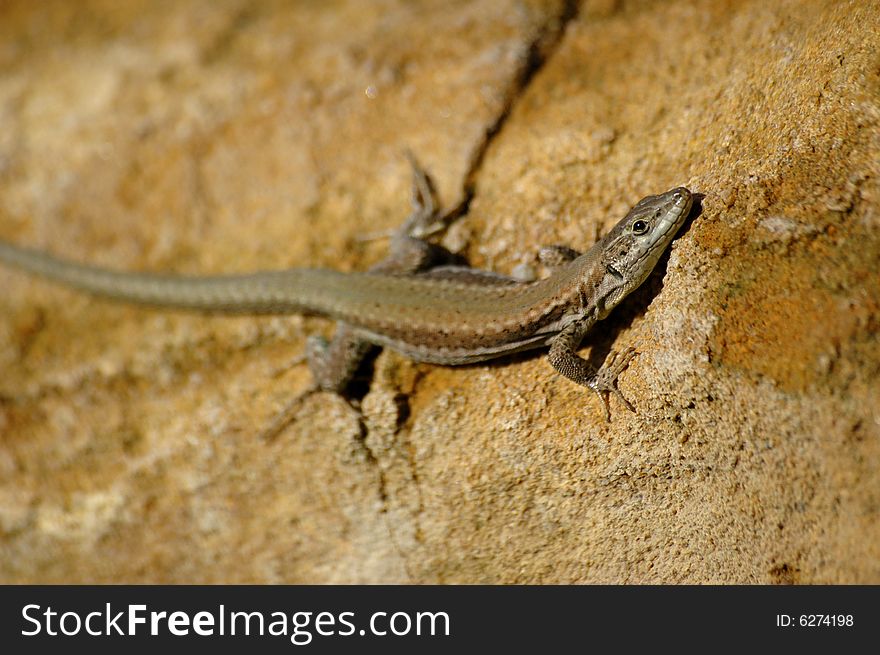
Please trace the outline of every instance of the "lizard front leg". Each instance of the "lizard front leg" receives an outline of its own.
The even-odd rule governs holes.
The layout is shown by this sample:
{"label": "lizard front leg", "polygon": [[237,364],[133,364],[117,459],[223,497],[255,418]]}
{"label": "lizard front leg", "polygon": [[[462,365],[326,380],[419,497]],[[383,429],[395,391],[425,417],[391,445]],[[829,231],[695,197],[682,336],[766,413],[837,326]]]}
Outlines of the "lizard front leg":
{"label": "lizard front leg", "polygon": [[567,246],[557,245],[549,245],[541,248],[538,253],[538,260],[545,266],[553,268],[566,264],[581,256],[580,252]]}
{"label": "lizard front leg", "polygon": [[578,355],[576,351],[586,334],[595,323],[595,317],[586,316],[570,324],[553,338],[548,357],[549,362],[559,373],[576,383],[589,388],[596,392],[602,400],[607,422],[611,420],[608,396],[612,392],[631,411],[635,411],[633,406],[622,394],[617,387],[617,379],[622,372],[637,353],[634,348],[628,348],[620,353],[612,352],[602,367],[598,371],[586,360]]}

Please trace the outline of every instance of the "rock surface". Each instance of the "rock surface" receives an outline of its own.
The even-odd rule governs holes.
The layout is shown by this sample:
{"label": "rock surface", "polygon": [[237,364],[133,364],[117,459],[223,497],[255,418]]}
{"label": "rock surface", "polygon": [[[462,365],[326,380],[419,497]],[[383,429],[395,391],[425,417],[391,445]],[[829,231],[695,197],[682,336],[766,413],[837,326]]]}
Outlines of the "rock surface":
{"label": "rock surface", "polygon": [[363,238],[395,228],[408,213],[407,147],[431,170],[445,204],[468,210],[443,239],[478,265],[509,273],[549,242],[586,249],[640,197],[682,184],[705,195],[702,210],[649,281],[610,317],[589,345],[594,359],[631,344],[641,352],[620,381],[637,415],[614,403],[608,425],[594,395],[559,378],[539,355],[460,369],[413,364],[390,352],[380,355],[359,415],[339,397],[316,393],[300,403],[293,423],[273,442],[257,435],[310,381],[305,365],[292,365],[309,333],[331,333],[327,321],[299,318],[209,318],[109,304],[0,269],[0,582],[880,583],[880,10],[875,3],[808,0],[797,2],[510,2],[170,3],[74,3],[5,2],[0,11],[0,236],[108,267],[204,273],[309,265],[361,270],[383,256],[383,241]]}

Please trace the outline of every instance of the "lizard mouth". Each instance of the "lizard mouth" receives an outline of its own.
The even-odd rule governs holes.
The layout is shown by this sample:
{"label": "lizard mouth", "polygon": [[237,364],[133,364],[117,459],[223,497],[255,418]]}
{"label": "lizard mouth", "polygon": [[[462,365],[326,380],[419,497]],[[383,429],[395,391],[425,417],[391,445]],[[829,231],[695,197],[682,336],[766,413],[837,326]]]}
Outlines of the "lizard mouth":
{"label": "lizard mouth", "polygon": [[623,280],[623,274],[619,272],[616,268],[611,265],[606,265],[606,271],[611,275],[618,280]]}

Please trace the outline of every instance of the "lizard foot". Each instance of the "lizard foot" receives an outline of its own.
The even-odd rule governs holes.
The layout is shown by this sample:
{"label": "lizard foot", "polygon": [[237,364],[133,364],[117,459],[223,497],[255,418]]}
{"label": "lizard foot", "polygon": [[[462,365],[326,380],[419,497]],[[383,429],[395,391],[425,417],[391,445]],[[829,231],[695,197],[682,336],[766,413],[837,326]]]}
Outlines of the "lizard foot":
{"label": "lizard foot", "polygon": [[634,348],[630,347],[620,352],[612,351],[605,363],[595,376],[588,386],[596,392],[602,400],[605,412],[606,421],[611,422],[611,417],[609,399],[609,394],[614,394],[628,410],[635,412],[635,408],[623,395],[617,387],[617,380],[619,376],[627,367],[632,359],[638,354]]}
{"label": "lizard foot", "polygon": [[413,153],[408,148],[404,154],[410,163],[412,179],[411,186],[411,195],[412,211],[410,215],[398,231],[401,235],[417,239],[422,239],[445,229],[446,227],[439,209],[436,188],[432,179],[425,169],[421,166]]}

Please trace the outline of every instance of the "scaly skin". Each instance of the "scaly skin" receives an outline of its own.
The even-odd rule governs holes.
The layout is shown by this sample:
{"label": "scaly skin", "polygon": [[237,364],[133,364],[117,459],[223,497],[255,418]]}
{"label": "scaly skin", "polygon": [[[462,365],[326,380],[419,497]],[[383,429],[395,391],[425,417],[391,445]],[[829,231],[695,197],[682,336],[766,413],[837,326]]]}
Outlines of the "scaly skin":
{"label": "scaly skin", "polygon": [[[692,193],[681,187],[641,200],[612,230],[583,255],[559,246],[544,253],[558,265],[548,278],[528,283],[467,267],[441,266],[420,270],[423,264],[397,263],[393,256],[370,272],[343,273],[330,270],[299,268],[242,275],[195,277],[122,272],[78,264],[0,241],[0,261],[64,285],[114,300],[168,308],[227,314],[306,314],[326,316],[341,322],[340,340],[327,349],[312,343],[309,356],[320,387],[337,390],[343,389],[368,343],[390,348],[418,361],[449,365],[469,364],[532,348],[550,346],[549,362],[564,376],[601,394],[608,417],[607,392],[614,393],[631,409],[616,387],[616,379],[635,353],[629,349],[598,372],[575,352],[586,333],[645,280],[687,217],[692,203]],[[426,243],[402,234],[397,243],[418,248]],[[325,358],[348,359],[336,363]],[[412,219],[407,231],[414,232]]]}

